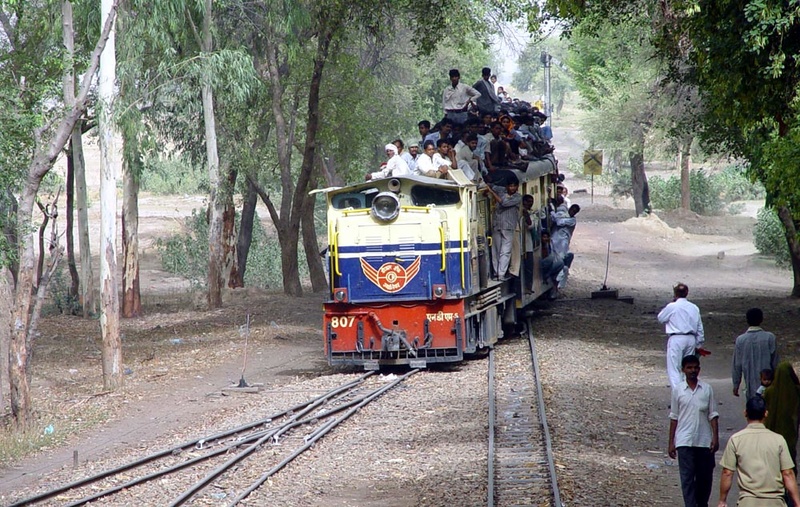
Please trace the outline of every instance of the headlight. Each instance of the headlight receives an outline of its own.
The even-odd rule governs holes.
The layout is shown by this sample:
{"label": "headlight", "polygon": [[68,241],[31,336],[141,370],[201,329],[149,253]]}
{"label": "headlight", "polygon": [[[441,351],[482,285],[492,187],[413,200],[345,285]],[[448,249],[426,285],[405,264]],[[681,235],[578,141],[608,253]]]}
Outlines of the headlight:
{"label": "headlight", "polygon": [[397,218],[399,214],[400,206],[399,200],[395,194],[390,192],[380,192],[373,200],[371,212],[372,216],[376,219],[385,222],[390,222]]}

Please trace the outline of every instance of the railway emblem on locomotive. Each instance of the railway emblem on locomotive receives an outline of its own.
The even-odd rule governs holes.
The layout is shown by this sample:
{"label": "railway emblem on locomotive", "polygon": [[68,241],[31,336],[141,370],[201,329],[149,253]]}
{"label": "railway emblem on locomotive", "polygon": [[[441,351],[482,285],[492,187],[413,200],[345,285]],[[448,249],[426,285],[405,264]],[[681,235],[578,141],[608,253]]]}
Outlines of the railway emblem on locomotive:
{"label": "railway emblem on locomotive", "polygon": [[362,258],[360,261],[363,273],[369,280],[385,292],[394,293],[403,289],[419,272],[421,263],[421,256],[419,256],[406,268],[395,262],[389,262],[385,263],[376,269],[369,264]]}

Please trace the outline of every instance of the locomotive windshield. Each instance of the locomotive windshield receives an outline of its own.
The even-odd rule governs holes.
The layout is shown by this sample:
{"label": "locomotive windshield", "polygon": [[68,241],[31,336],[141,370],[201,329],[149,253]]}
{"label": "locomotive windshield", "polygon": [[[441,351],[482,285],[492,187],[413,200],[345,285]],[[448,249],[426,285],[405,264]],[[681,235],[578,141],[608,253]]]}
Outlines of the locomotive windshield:
{"label": "locomotive windshield", "polygon": [[460,203],[460,196],[458,190],[447,190],[440,187],[435,187],[420,185],[415,185],[411,191],[411,196],[413,204],[418,206],[437,205],[453,205]]}
{"label": "locomotive windshield", "polygon": [[377,194],[378,190],[375,188],[368,188],[358,192],[351,192],[339,194],[332,197],[331,202],[334,209],[342,209],[353,208],[357,209],[364,208],[369,208],[372,204],[372,200]]}

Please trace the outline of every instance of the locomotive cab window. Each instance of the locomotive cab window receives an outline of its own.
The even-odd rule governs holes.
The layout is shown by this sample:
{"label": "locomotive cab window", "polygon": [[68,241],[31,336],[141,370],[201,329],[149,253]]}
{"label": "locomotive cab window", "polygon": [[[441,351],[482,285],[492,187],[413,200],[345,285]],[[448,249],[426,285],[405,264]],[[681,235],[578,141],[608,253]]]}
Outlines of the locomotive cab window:
{"label": "locomotive cab window", "polygon": [[371,201],[375,194],[376,190],[374,189],[368,189],[364,191],[356,193],[344,193],[333,196],[331,202],[334,209],[345,209],[350,208],[359,209],[371,207]]}
{"label": "locomotive cab window", "polygon": [[419,185],[412,187],[411,194],[413,204],[417,206],[437,205],[441,206],[458,204],[460,201],[460,196],[458,190],[446,190],[441,188]]}

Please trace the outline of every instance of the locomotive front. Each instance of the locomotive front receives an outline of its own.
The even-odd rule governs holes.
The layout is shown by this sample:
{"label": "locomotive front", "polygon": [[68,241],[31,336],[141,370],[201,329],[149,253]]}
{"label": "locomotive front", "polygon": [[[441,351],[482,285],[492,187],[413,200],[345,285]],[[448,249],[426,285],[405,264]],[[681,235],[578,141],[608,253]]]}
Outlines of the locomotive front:
{"label": "locomotive front", "polygon": [[367,369],[376,369],[386,365],[407,365],[423,368],[427,363],[460,361],[463,357],[465,307],[464,296],[470,293],[475,260],[471,247],[470,206],[475,187],[464,177],[455,181],[433,179],[421,176],[376,180],[328,191],[328,268],[330,291],[324,306],[324,326],[325,351],[330,365],[360,365]]}

